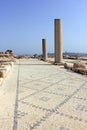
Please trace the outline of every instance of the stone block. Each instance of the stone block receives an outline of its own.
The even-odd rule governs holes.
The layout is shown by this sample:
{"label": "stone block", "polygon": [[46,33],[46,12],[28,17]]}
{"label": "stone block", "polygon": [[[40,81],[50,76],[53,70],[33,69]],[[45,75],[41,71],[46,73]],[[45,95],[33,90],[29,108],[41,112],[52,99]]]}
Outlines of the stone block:
{"label": "stone block", "polygon": [[72,69],[73,68],[73,64],[71,64],[65,63],[64,66],[65,69]]}
{"label": "stone block", "polygon": [[0,78],[0,85],[2,85],[3,79],[4,78]]}
{"label": "stone block", "polygon": [[86,67],[83,63],[79,62],[75,62],[73,65],[73,68],[81,68],[85,69]]}
{"label": "stone block", "polygon": [[7,74],[6,73],[6,69],[0,69],[0,78],[5,78]]}

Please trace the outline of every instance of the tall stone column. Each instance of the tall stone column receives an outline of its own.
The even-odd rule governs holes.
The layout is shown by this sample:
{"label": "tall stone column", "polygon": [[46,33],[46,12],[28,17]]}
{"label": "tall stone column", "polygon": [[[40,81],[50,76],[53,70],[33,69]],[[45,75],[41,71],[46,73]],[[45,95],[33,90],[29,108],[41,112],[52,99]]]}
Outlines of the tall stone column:
{"label": "tall stone column", "polygon": [[42,39],[42,55],[44,60],[48,59],[47,58],[47,54],[46,45],[46,39]]}
{"label": "tall stone column", "polygon": [[62,24],[61,19],[55,19],[54,22],[54,35],[55,49],[55,63],[61,63],[62,61]]}

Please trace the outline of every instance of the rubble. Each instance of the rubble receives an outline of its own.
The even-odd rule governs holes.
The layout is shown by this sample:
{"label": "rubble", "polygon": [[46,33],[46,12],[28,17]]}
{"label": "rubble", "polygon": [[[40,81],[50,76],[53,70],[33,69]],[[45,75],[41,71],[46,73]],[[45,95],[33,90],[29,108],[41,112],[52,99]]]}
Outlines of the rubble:
{"label": "rubble", "polygon": [[73,64],[73,68],[77,69],[75,68],[81,68],[85,69],[86,67],[84,64],[79,61],[80,62],[76,62]]}
{"label": "rubble", "polygon": [[87,70],[86,65],[82,63],[79,61],[80,62],[75,62],[72,64],[65,63],[64,66],[65,69],[68,69],[73,71],[77,73],[84,74],[82,75],[87,75]]}
{"label": "rubble", "polygon": [[[4,53],[0,52],[0,85],[2,85],[3,80],[4,80],[10,71],[14,64],[15,60],[15,59],[12,52],[11,53],[7,51],[6,52],[2,52]],[[7,54],[7,52],[8,52],[8,53]]]}

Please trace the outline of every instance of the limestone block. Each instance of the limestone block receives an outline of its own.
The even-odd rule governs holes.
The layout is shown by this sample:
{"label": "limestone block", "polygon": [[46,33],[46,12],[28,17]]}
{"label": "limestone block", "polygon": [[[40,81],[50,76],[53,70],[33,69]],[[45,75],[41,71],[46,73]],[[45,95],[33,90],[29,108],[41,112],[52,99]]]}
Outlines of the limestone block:
{"label": "limestone block", "polygon": [[10,71],[11,67],[11,65],[1,65],[0,67],[0,71],[1,70],[5,69],[6,70],[6,74]]}
{"label": "limestone block", "polygon": [[81,68],[85,69],[86,67],[83,63],[79,62],[75,62],[73,65],[73,68]]}
{"label": "limestone block", "polygon": [[7,74],[6,73],[6,69],[0,69],[0,76],[1,78],[5,78]]}
{"label": "limestone block", "polygon": [[79,73],[82,74],[87,75],[87,69],[81,68],[75,68],[74,71]]}
{"label": "limestone block", "polygon": [[73,68],[73,64],[67,63],[65,63],[64,66],[64,68],[68,69],[72,69]]}
{"label": "limestone block", "polygon": [[10,70],[11,68],[11,66],[10,65],[6,65],[5,67],[6,71],[7,74]]}
{"label": "limestone block", "polygon": [[9,61],[9,65],[12,67],[14,64],[15,63],[11,61],[10,63]]}
{"label": "limestone block", "polygon": [[0,78],[0,85],[2,85],[3,79],[4,78]]}

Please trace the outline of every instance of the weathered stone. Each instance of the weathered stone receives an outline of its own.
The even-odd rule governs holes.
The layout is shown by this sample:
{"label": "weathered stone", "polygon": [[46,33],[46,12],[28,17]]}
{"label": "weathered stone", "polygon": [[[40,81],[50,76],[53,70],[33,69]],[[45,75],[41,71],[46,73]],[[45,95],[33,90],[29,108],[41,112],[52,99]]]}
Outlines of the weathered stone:
{"label": "weathered stone", "polygon": [[79,62],[75,62],[73,65],[73,68],[81,68],[85,69],[86,67],[83,63]]}
{"label": "weathered stone", "polygon": [[72,71],[73,65],[71,64],[65,63],[64,66],[64,68],[69,69],[71,69]]}
{"label": "weathered stone", "polygon": [[6,73],[6,69],[0,69],[0,76],[1,78],[5,78],[7,74]]}
{"label": "weathered stone", "polygon": [[61,19],[55,19],[54,23],[55,21],[54,26],[54,34],[55,48],[55,63],[61,63],[62,61],[62,56],[63,58],[62,53],[62,24]]}
{"label": "weathered stone", "polygon": [[0,85],[2,85],[3,79],[4,78],[0,78]]}
{"label": "weathered stone", "polygon": [[47,60],[47,54],[46,43],[46,39],[42,39],[42,56],[44,60]]}
{"label": "weathered stone", "polygon": [[67,69],[74,71],[74,72],[82,74],[87,75],[87,70],[85,65],[79,62],[75,62],[72,66],[72,64],[65,63],[64,66],[64,68]]}

